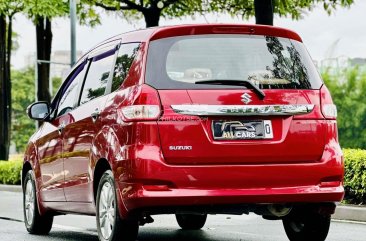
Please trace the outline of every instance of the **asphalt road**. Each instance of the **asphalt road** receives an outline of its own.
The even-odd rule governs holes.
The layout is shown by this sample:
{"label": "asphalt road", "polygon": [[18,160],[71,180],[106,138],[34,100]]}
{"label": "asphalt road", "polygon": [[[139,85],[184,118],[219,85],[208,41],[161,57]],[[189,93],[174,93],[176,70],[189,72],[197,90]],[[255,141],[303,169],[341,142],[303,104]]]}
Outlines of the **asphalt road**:
{"label": "asphalt road", "polygon": [[[264,220],[260,217],[255,215],[234,216],[230,215],[210,215],[204,228],[199,231],[184,231],[180,230],[173,215],[163,215],[159,216],[154,216],[155,222],[141,227],[139,232],[138,241],[284,241],[288,240],[283,229],[281,221],[270,221]],[[25,229],[23,222],[22,209],[22,198],[20,193],[4,192],[0,192],[0,241],[15,241],[50,240],[57,241],[61,240],[66,241],[98,241],[97,237],[94,217],[68,215],[55,217],[54,225],[52,230],[48,236],[36,236],[28,234]],[[366,223],[356,223],[333,221],[331,227],[327,240],[332,241],[366,241]]]}

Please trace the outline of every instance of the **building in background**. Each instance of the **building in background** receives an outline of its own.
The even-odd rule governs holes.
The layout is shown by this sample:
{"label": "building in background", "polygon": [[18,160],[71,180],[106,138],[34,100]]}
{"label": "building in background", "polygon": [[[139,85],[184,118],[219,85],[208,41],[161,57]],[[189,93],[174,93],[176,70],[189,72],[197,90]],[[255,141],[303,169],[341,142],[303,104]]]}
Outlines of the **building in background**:
{"label": "building in background", "polygon": [[330,58],[324,59],[317,63],[317,66],[320,72],[329,71],[334,72],[351,67],[359,66],[360,69],[365,70],[366,70],[366,59],[364,58],[351,58],[344,56],[338,56],[340,57]]}
{"label": "building in background", "polygon": [[[50,74],[51,78],[56,77],[60,77],[63,79],[66,77],[70,70],[70,66],[69,65],[55,64],[51,64]],[[60,50],[52,52],[51,57],[51,62],[60,63],[64,63],[69,64],[70,62],[70,51],[63,50]],[[77,51],[76,56],[78,60],[84,54],[80,51]]]}
{"label": "building in background", "polygon": [[[51,79],[55,77],[59,77],[63,79],[66,77],[70,70],[70,65],[69,67],[70,59],[70,51],[66,50],[56,50],[58,51],[53,51],[51,55],[51,62],[59,63],[61,64],[54,64],[52,63],[50,67],[50,75]],[[34,66],[35,64],[36,57],[36,53],[34,52],[25,56],[25,66]],[[83,55],[82,51],[77,51],[77,59],[79,59]]]}

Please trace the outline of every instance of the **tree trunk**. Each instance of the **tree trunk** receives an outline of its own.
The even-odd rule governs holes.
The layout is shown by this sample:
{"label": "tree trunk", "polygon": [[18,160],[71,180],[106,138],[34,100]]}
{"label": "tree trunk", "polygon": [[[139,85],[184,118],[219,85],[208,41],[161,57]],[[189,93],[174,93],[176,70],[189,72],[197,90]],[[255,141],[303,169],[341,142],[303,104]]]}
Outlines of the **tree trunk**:
{"label": "tree trunk", "polygon": [[[38,16],[36,19],[36,30],[37,60],[46,61],[50,61],[51,55],[52,36],[51,19]],[[37,101],[45,101],[50,102],[51,99],[49,87],[50,69],[50,63],[37,62],[37,77],[38,75],[37,82]]]}
{"label": "tree trunk", "polygon": [[274,5],[273,0],[254,0],[256,24],[269,25],[273,25],[273,19]]}
{"label": "tree trunk", "polygon": [[151,7],[142,12],[143,13],[147,29],[148,27],[152,27],[159,26],[159,22],[161,13],[161,9],[160,9],[156,6],[151,6]]}
{"label": "tree trunk", "polygon": [[7,25],[6,20],[6,16],[0,14],[0,160],[8,160],[9,156],[10,136],[10,102],[11,104],[10,95],[10,79],[8,74],[9,70],[6,67],[11,65],[7,63],[7,59],[8,60],[6,31]]}

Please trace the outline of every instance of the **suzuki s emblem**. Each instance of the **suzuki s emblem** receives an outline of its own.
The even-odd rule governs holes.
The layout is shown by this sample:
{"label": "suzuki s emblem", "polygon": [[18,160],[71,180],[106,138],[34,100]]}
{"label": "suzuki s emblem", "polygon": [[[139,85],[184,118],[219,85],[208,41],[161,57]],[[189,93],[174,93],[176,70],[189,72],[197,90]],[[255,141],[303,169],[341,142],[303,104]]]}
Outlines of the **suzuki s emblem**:
{"label": "suzuki s emblem", "polygon": [[251,102],[252,101],[251,97],[252,98],[250,94],[246,93],[245,93],[242,95],[241,96],[242,99],[241,99],[243,103],[247,104]]}

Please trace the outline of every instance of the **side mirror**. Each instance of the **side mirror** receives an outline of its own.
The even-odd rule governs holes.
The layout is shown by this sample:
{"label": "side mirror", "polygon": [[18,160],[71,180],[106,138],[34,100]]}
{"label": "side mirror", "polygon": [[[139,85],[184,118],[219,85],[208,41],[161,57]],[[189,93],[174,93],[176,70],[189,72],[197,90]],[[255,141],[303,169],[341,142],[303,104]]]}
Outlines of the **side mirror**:
{"label": "side mirror", "polygon": [[36,120],[43,120],[48,116],[50,112],[50,108],[48,103],[43,101],[39,101],[41,102],[36,102],[32,104],[27,107],[27,113],[29,118]]}

